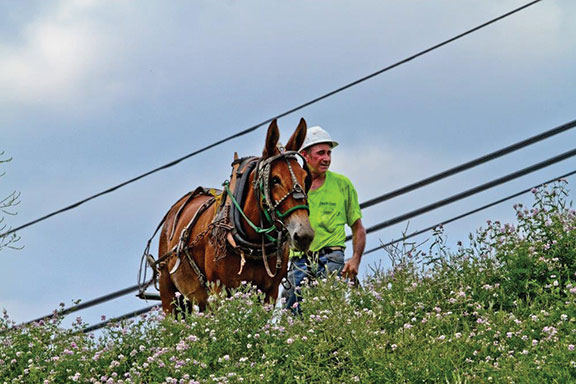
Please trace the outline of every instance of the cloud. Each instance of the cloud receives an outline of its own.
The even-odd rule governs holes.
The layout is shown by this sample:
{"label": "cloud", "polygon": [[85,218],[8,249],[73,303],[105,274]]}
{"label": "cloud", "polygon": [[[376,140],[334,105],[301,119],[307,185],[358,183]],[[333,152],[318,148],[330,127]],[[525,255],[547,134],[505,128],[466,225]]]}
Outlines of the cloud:
{"label": "cloud", "polygon": [[[475,56],[481,56],[488,60],[492,60],[496,57],[500,61],[504,61],[514,65],[525,63],[532,65],[539,63],[546,63],[551,57],[563,54],[565,49],[571,44],[568,40],[563,38],[567,28],[571,28],[572,21],[569,13],[558,4],[550,3],[541,3],[520,12],[490,27],[491,31],[485,31],[486,37],[478,40],[478,45],[475,45]],[[502,3],[494,6],[496,15],[504,13],[513,8]]]}
{"label": "cloud", "polygon": [[108,98],[117,91],[112,87],[102,87],[101,80],[96,78],[107,69],[106,53],[111,43],[110,36],[103,32],[101,27],[87,19],[85,12],[87,7],[92,7],[91,2],[61,2],[55,7],[38,17],[30,23],[22,26],[19,39],[9,42],[5,41],[0,44],[0,80],[3,101],[21,105],[66,106],[98,83],[101,89],[108,90]]}
{"label": "cloud", "polygon": [[[440,153],[433,153],[425,150],[401,146],[392,147],[386,144],[365,144],[357,146],[348,146],[344,144],[334,150],[332,170],[347,176],[355,185],[358,191],[360,200],[365,200],[382,194],[407,183],[415,181],[447,167],[448,159]],[[371,143],[384,142],[384,140],[374,139]]]}

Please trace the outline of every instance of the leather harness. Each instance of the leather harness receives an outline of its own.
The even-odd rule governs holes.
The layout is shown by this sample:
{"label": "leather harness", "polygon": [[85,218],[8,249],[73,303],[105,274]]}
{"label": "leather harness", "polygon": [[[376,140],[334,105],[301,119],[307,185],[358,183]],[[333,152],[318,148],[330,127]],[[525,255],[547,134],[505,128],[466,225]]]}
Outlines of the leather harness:
{"label": "leather harness", "polygon": [[[170,211],[164,217],[147,243],[140,265],[139,277],[140,297],[153,282],[158,290],[157,280],[168,259],[175,256],[178,260],[169,273],[174,274],[181,264],[181,255],[185,256],[203,286],[207,284],[206,278],[190,253],[191,249],[207,235],[211,235],[210,241],[215,245],[216,251],[215,257],[217,261],[231,251],[241,257],[241,266],[238,274],[241,274],[246,258],[253,260],[262,260],[269,276],[273,278],[281,267],[283,250],[286,244],[286,230],[282,219],[297,209],[308,209],[306,190],[298,183],[289,160],[301,155],[295,151],[286,151],[279,145],[280,154],[264,159],[253,157],[239,158],[235,152],[230,180],[224,182],[224,191],[199,187],[187,194],[185,202],[179,207],[172,224],[169,238],[172,240],[175,233],[178,221],[185,207],[199,195],[212,196],[201,205],[190,221],[182,231],[177,245],[156,260],[150,253],[151,242],[165,222]],[[270,169],[273,162],[282,159],[286,161],[292,181],[292,190],[277,201],[272,198],[270,190]],[[259,226],[251,222],[245,215],[241,207],[247,196],[250,175],[256,171],[253,181],[253,188],[256,195],[256,200],[260,205],[260,221]],[[191,231],[200,216],[218,200],[218,207],[211,224],[190,243]],[[290,196],[298,200],[304,200],[304,204],[294,207],[283,213],[278,210],[279,205]],[[245,224],[249,224],[261,236],[261,242],[257,243],[249,239],[246,233]],[[272,274],[267,260],[276,252],[276,269]],[[150,281],[146,281],[147,264],[152,268],[153,276]],[[263,228],[265,222],[271,226]]]}

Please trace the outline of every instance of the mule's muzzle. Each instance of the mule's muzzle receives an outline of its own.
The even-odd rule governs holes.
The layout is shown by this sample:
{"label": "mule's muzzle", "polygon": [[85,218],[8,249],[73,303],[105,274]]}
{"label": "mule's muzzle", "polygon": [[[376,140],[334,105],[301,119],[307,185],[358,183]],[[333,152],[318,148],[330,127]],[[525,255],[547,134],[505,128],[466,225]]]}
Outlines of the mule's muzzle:
{"label": "mule's muzzle", "polygon": [[303,222],[298,222],[294,224],[290,223],[287,227],[288,231],[290,235],[290,240],[292,248],[302,252],[307,252],[314,238],[314,232],[309,223],[309,222],[301,223]]}

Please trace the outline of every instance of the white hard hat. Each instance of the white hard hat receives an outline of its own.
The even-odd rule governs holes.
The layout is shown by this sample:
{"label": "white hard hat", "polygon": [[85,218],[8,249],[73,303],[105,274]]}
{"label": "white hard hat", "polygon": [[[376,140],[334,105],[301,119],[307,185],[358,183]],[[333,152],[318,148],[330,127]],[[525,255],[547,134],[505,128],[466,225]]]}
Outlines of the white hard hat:
{"label": "white hard hat", "polygon": [[332,148],[336,147],[339,143],[333,140],[332,140],[329,134],[324,129],[319,126],[314,126],[307,129],[307,134],[303,144],[300,150],[305,149],[316,144],[325,143],[330,144]]}

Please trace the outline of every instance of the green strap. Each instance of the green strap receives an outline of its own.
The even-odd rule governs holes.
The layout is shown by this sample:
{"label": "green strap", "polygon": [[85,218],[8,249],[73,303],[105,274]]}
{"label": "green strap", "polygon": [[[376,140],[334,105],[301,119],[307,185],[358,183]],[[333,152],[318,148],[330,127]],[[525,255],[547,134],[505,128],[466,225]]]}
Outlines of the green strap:
{"label": "green strap", "polygon": [[[288,215],[292,212],[298,209],[306,209],[309,213],[309,206],[307,205],[297,205],[287,210],[286,212],[282,213],[277,209],[279,208],[274,208],[278,217],[282,219]],[[264,210],[264,212],[265,216],[268,221],[268,222],[272,223],[273,221],[268,211],[269,210]],[[262,195],[264,194],[263,187],[262,183],[260,183],[260,191]]]}
{"label": "green strap", "polygon": [[270,241],[276,242],[278,240],[268,234],[271,232],[277,229],[274,225],[268,228],[263,228],[259,227],[252,222],[246,215],[237,201],[234,197],[229,188],[229,184],[227,181],[224,185],[226,191],[230,197],[233,203],[246,221],[258,234],[263,234]]}

